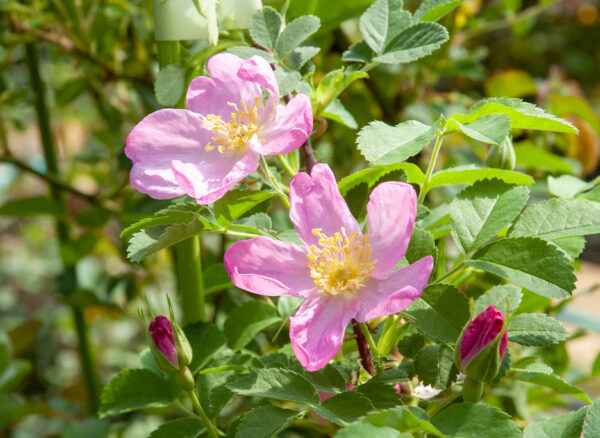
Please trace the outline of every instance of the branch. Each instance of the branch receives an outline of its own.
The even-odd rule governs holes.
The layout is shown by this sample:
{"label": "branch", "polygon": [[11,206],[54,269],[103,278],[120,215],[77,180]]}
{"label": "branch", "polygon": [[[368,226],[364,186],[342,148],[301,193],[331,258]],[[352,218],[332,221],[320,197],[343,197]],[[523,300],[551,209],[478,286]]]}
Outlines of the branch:
{"label": "branch", "polygon": [[353,318],[351,322],[355,334],[362,365],[365,370],[371,375],[375,375],[375,370],[372,363],[372,356],[365,336],[362,331],[358,322]]}

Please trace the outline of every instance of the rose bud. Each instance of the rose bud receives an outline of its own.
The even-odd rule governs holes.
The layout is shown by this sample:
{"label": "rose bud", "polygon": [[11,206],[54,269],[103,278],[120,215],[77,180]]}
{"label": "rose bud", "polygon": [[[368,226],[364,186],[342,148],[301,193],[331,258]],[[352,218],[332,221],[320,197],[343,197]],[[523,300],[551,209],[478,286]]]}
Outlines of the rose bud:
{"label": "rose bud", "polygon": [[507,337],[504,314],[495,309],[495,305],[491,305],[470,322],[465,328],[457,343],[455,351],[455,363],[461,372],[467,375],[465,383],[465,390],[473,388],[475,402],[480,399],[483,388],[482,382],[491,382],[496,376],[507,349]]}
{"label": "rose bud", "polygon": [[152,353],[159,368],[163,371],[169,373],[175,373],[185,368],[191,362],[192,354],[191,346],[180,327],[163,316],[158,316],[149,324],[149,329],[153,342],[150,343]]}
{"label": "rose bud", "polygon": [[492,145],[488,152],[486,163],[488,167],[510,170],[514,169],[516,161],[515,151],[510,136],[508,136],[499,144]]}

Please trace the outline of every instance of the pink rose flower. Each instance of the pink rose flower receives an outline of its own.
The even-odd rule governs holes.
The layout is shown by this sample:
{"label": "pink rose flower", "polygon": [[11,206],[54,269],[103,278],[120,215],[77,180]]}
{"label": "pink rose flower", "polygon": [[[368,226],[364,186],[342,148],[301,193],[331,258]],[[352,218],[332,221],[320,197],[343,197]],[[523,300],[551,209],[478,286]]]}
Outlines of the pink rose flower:
{"label": "pink rose flower", "polygon": [[257,237],[234,244],[225,254],[225,265],[234,285],[253,293],[271,296],[289,295],[304,298],[302,305],[290,319],[290,337],[293,349],[300,363],[311,372],[325,366],[337,353],[342,345],[346,327],[353,317],[360,322],[402,311],[420,296],[428,281],[433,265],[433,257],[427,256],[408,266],[395,270],[396,265],[406,252],[416,214],[416,194],[411,185],[397,182],[382,183],[372,191],[367,207],[368,234],[363,234],[359,226],[339,192],[334,175],[327,165],[317,164],[310,175],[301,172],[295,176],[290,186],[290,218],[303,245]]}
{"label": "pink rose flower", "polygon": [[[169,199],[187,194],[202,204],[212,203],[223,196],[233,186],[247,175],[257,170],[260,155],[285,154],[298,148],[306,141],[312,129],[312,112],[309,99],[303,95],[297,95],[285,106],[279,104],[280,98],[278,84],[269,63],[260,57],[254,56],[246,61],[232,54],[220,53],[209,59],[207,67],[211,77],[198,76],[191,82],[186,97],[188,109],[162,109],[147,116],[132,130],[127,139],[125,153],[133,162],[130,178],[132,187],[157,199]],[[263,89],[268,93],[268,99],[263,99]]]}
{"label": "pink rose flower", "polygon": [[158,350],[174,367],[178,368],[178,361],[174,335],[172,325],[168,318],[161,315],[159,315],[150,323],[149,328],[150,333],[155,346]]}

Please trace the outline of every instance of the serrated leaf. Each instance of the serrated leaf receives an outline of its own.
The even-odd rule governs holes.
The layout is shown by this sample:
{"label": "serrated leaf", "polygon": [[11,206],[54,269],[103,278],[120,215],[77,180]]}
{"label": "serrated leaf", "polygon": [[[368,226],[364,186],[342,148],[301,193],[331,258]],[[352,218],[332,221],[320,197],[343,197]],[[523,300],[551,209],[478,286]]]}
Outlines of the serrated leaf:
{"label": "serrated leaf", "polygon": [[522,297],[521,289],[512,285],[499,285],[490,289],[475,300],[473,315],[476,316],[478,315],[491,305],[494,304],[497,310],[505,314],[507,310],[507,303],[506,299],[508,298],[510,302],[510,308],[511,312],[514,312],[520,304]]}
{"label": "serrated leaf", "polygon": [[444,389],[451,385],[456,379],[459,371],[454,364],[454,350],[445,343],[440,345],[430,345],[425,347],[419,351],[415,358],[415,371],[420,380],[426,385],[430,385],[439,389]]}
{"label": "serrated leaf", "polygon": [[320,51],[320,48],[315,46],[300,46],[295,48],[291,53],[289,59],[291,67],[296,70],[300,70],[306,63]]}
{"label": "serrated leaf", "polygon": [[279,432],[285,429],[301,416],[301,413],[294,411],[273,406],[261,406],[251,410],[241,418],[237,431],[237,437],[242,438],[270,438],[274,436]]}
{"label": "serrated leaf", "polygon": [[302,403],[319,403],[319,398],[316,389],[304,378],[298,374],[288,370],[280,369],[260,369],[254,374],[245,376],[226,385],[231,390],[238,394],[263,397]]}
{"label": "serrated leaf", "polygon": [[196,417],[188,417],[184,418],[181,418],[164,423],[149,435],[149,438],[171,438],[175,437],[180,438],[197,438],[205,429],[201,419]]}
{"label": "serrated leaf", "polygon": [[307,380],[320,392],[337,393],[346,392],[346,379],[342,374],[337,366],[330,364],[319,370],[314,372],[310,372],[303,368],[301,364],[298,361],[294,361],[289,369],[296,372],[302,376]]}
{"label": "serrated leaf", "polygon": [[338,184],[340,193],[344,196],[353,188],[362,183],[367,183],[370,189],[374,188],[379,183],[385,181],[389,181],[388,176],[395,176],[400,171],[407,175],[406,182],[418,183],[424,179],[424,175],[417,166],[411,163],[397,163],[395,164],[375,166],[358,171],[342,179]]}
{"label": "serrated leaf", "polygon": [[59,204],[45,196],[35,196],[37,197],[24,198],[8,201],[1,206],[0,207],[0,216],[17,216],[46,215],[59,216],[64,213],[63,212]]}
{"label": "serrated leaf", "polygon": [[194,203],[178,203],[156,212],[153,216],[142,219],[129,226],[122,231],[120,236],[122,239],[128,237],[145,228],[153,226],[163,226],[177,224],[185,224],[191,222],[196,217],[197,217],[201,210],[207,208]]}
{"label": "serrated leaf", "polygon": [[227,49],[226,52],[231,53],[243,59],[248,59],[254,56],[259,56],[263,58],[270,63],[275,63],[276,59],[269,53],[264,50],[259,49],[254,47],[242,46],[235,46]]}
{"label": "serrated leaf", "polygon": [[175,400],[177,393],[167,380],[160,377],[150,370],[144,369],[127,369],[122,371],[115,377],[111,381],[108,385],[104,387],[101,396],[101,405],[99,410],[99,414],[101,418],[140,409],[149,408],[164,407],[169,405]]}
{"label": "serrated leaf", "polygon": [[580,438],[582,433],[583,423],[589,408],[586,405],[577,411],[555,416],[543,421],[531,423],[525,428],[523,438]]}
{"label": "serrated leaf", "polygon": [[194,324],[185,326],[183,329],[188,340],[192,348],[193,355],[192,360],[188,366],[194,375],[209,363],[213,356],[226,344],[226,340],[224,334],[212,324],[204,322]]}
{"label": "serrated leaf", "polygon": [[401,432],[395,430],[387,427],[378,427],[369,423],[361,422],[357,422],[339,430],[334,437],[337,438],[363,438],[367,437],[388,438],[401,438]]}
{"label": "serrated leaf", "polygon": [[277,39],[275,53],[282,59],[291,54],[293,50],[317,31],[320,26],[320,22],[319,18],[313,15],[304,15],[299,17],[287,24]]}
{"label": "serrated leaf", "polygon": [[359,28],[365,41],[372,50],[379,54],[383,52],[384,50],[394,38],[411,24],[412,19],[410,13],[402,9],[403,4],[402,0],[376,0],[361,16],[359,22]]}
{"label": "serrated leaf", "polygon": [[162,106],[169,107],[175,106],[183,96],[185,84],[185,72],[180,64],[170,64],[160,69],[158,73],[154,86],[156,99]]}
{"label": "serrated leaf", "polygon": [[127,257],[133,262],[139,262],[144,258],[160,250],[167,248],[193,236],[200,234],[205,226],[197,219],[195,219],[191,222],[186,224],[179,224],[166,227],[148,227],[134,234],[129,242],[127,250]]}
{"label": "serrated leaf", "polygon": [[453,237],[461,252],[465,254],[479,247],[490,240],[511,223],[519,214],[527,202],[529,195],[529,189],[525,186],[513,186],[496,179],[479,181],[460,192],[450,205],[450,217]]}
{"label": "serrated leaf", "polygon": [[214,213],[217,221],[222,227],[227,227],[235,220],[241,217],[246,213],[259,204],[268,200],[274,196],[273,192],[245,190],[230,190],[225,196],[214,203]]}
{"label": "serrated leaf", "polygon": [[401,162],[418,153],[429,144],[436,134],[436,127],[427,125],[417,121],[411,120],[392,126],[380,121],[373,121],[359,131],[357,138],[357,146],[366,160],[372,163],[381,165]]}
{"label": "serrated leaf", "polygon": [[452,132],[461,132],[475,140],[490,144],[500,144],[508,136],[511,127],[509,118],[503,114],[490,114],[476,119],[473,123],[464,124],[460,123],[452,116],[446,121],[446,125],[445,133],[448,134]]}
{"label": "serrated leaf", "polygon": [[437,249],[432,235],[427,231],[417,226],[414,226],[409,245],[406,251],[405,256],[408,262],[412,263],[426,256],[431,255],[434,259],[434,265],[437,258]]}
{"label": "serrated leaf", "polygon": [[[465,438],[498,437],[507,438],[522,438],[522,433],[517,424],[512,421],[509,415],[494,407],[483,404],[460,403],[452,405],[445,409],[432,420],[433,425],[437,427],[443,434]],[[493,435],[489,434],[493,431]]]}
{"label": "serrated leaf", "polygon": [[415,12],[414,17],[416,21],[428,21],[435,22],[439,20],[449,13],[460,4],[464,0],[425,0]]}
{"label": "serrated leaf", "polygon": [[342,69],[338,69],[329,72],[323,77],[316,88],[311,93],[311,97],[313,112],[313,116],[319,116],[324,109],[345,89],[353,82],[358,79],[368,77],[367,72],[357,71],[345,71]]}
{"label": "serrated leaf", "polygon": [[523,185],[530,185],[534,182],[533,178],[525,174],[513,171],[491,168],[481,168],[474,165],[465,165],[435,172],[432,176],[428,184],[429,189],[442,186],[464,184],[470,184],[480,180],[496,178],[508,184]]}
{"label": "serrated leaf", "polygon": [[352,129],[356,129],[358,125],[356,121],[350,112],[345,108],[340,100],[336,98],[331,101],[329,105],[325,108],[321,114],[321,116],[339,123]]}
{"label": "serrated leaf", "polygon": [[585,418],[583,426],[583,438],[590,438],[597,437],[600,433],[600,400],[596,400],[591,407],[589,407],[588,411]]}
{"label": "serrated leaf", "polygon": [[395,387],[384,383],[381,381],[375,381],[372,379],[365,383],[356,387],[354,391],[358,392],[369,399],[375,410],[388,409],[402,404],[399,394]]}
{"label": "serrated leaf", "polygon": [[523,313],[514,316],[510,321],[508,328],[508,339],[513,342],[528,346],[536,346],[543,347],[557,343],[566,340],[569,334],[562,324],[557,320],[547,315],[540,313]]}
{"label": "serrated leaf", "polygon": [[273,324],[282,321],[275,307],[263,302],[253,300],[236,307],[230,312],[224,325],[224,332],[230,347],[235,350],[241,349],[251,341],[259,332]]}
{"label": "serrated leaf", "polygon": [[523,237],[502,239],[483,248],[473,255],[472,259],[465,261],[469,265],[490,272],[528,289],[540,295],[551,298],[565,298],[569,296],[574,288],[575,277],[573,273],[573,267],[569,264],[568,260],[557,248],[538,238]]}
{"label": "serrated leaf", "polygon": [[375,383],[386,383],[386,384],[402,382],[411,380],[415,374],[413,362],[404,362],[396,368],[389,369],[382,372],[374,376],[371,380]]}
{"label": "serrated leaf", "polygon": [[531,205],[523,212],[508,232],[508,237],[535,236],[547,240],[600,233],[600,204],[583,200],[551,199]]}
{"label": "serrated leaf", "polygon": [[445,284],[435,284],[427,287],[423,292],[422,296],[415,301],[406,312],[416,318],[415,327],[429,338],[437,342],[455,342],[459,336],[464,326],[468,321],[470,316],[469,304],[464,294],[460,292],[453,286]]}
{"label": "serrated leaf", "polygon": [[280,34],[283,23],[283,19],[279,12],[269,6],[265,6],[254,14],[250,27],[250,34],[254,42],[267,49],[274,51],[276,46],[277,40]]}
{"label": "serrated leaf", "polygon": [[300,74],[296,71],[285,71],[281,69],[278,69],[274,72],[279,86],[279,90],[281,95],[286,95],[291,93],[302,82],[302,78]]}
{"label": "serrated leaf", "polygon": [[381,427],[389,427],[401,432],[409,432],[418,430],[423,431],[434,436],[443,437],[442,433],[433,425],[430,423],[429,418],[425,412],[413,405],[408,407],[399,407],[388,411],[370,413],[363,421]]}
{"label": "serrated leaf", "polygon": [[426,56],[430,54],[448,40],[449,36],[448,32],[446,28],[436,23],[426,22],[422,22],[414,25],[405,30],[398,35],[385,50],[383,54],[374,58],[374,61],[387,64],[401,64],[411,62]]}
{"label": "serrated leaf", "polygon": [[371,58],[373,57],[374,53],[367,44],[363,40],[350,46],[342,55],[342,61],[347,62],[355,62],[366,63],[370,62]]}
{"label": "serrated leaf", "polygon": [[579,388],[566,382],[560,377],[552,372],[552,369],[548,369],[549,367],[543,367],[537,366],[542,364],[535,363],[525,368],[514,368],[510,371],[519,373],[514,378],[518,380],[535,384],[553,389],[561,393],[567,394],[585,402],[591,404],[592,402],[585,392]]}
{"label": "serrated leaf", "polygon": [[373,407],[368,398],[356,391],[348,391],[332,396],[319,405],[314,405],[313,407],[318,415],[332,422],[342,426],[348,423],[350,423],[367,414]]}
{"label": "serrated leaf", "polygon": [[467,114],[454,114],[451,117],[461,123],[472,123],[479,118],[491,114],[504,114],[509,117],[512,129],[526,129],[573,133],[578,133],[577,129],[570,123],[562,119],[545,112],[540,108],[532,104],[517,98],[488,98],[479,102],[470,109]]}

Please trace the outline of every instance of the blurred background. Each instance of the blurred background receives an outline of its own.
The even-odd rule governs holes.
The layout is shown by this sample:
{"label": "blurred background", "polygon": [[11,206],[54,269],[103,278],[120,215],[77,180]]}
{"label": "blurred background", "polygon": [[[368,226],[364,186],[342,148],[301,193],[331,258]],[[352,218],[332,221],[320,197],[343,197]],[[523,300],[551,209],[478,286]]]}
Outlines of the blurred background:
{"label": "blurred background", "polygon": [[[140,266],[126,261],[121,229],[169,204],[138,193],[128,185],[129,160],[122,154],[127,133],[145,114],[160,108],[152,88],[158,69],[150,0],[0,0],[0,346],[0,362],[8,364],[0,376],[0,437],[144,437],[163,421],[163,412],[123,415],[110,423],[93,417],[100,387],[124,367],[139,367],[139,354],[145,347],[145,329],[136,312],[145,305],[141,292],[157,312],[165,310],[164,293],[175,294],[170,254],[164,250]],[[505,96],[522,98],[574,123],[581,135],[517,132],[513,135],[518,169],[536,177],[533,198],[581,195],[600,203],[600,192],[592,183],[599,174],[600,142],[600,2],[596,0],[466,0],[440,22],[450,31],[450,41],[432,55],[410,65],[379,67],[371,71],[368,79],[354,83],[340,98],[349,113],[341,120],[317,120],[314,144],[317,160],[330,163],[339,178],[367,165],[355,147],[356,131],[375,118],[392,125],[410,118],[430,123],[442,113],[460,112],[483,97]],[[593,399],[600,396],[600,239],[596,235],[588,239],[578,267],[578,288],[573,299],[558,304],[537,296],[524,300],[526,311],[544,310],[558,315],[574,336],[568,341],[541,351],[558,374],[583,387]],[[318,15],[323,25],[311,42],[322,49],[307,70],[315,85],[326,72],[341,67],[341,53],[359,39],[358,18],[371,0],[294,0],[289,3],[287,19],[307,14]],[[497,398],[524,422],[574,407],[574,401],[523,386]],[[204,63],[211,55],[232,46],[249,44],[245,32],[223,33],[216,48],[204,40],[188,41],[184,50],[188,78],[204,73]],[[458,136],[446,140],[442,166],[485,162],[486,146]],[[216,321],[244,297],[218,274],[210,280],[219,285],[208,306]],[[204,265],[220,271],[224,241],[219,237],[204,241]],[[457,187],[437,191],[438,201],[455,196]],[[82,361],[91,361],[93,373],[82,373]],[[413,11],[421,1],[405,0],[405,7]],[[418,164],[427,163],[427,150],[413,160]],[[284,2],[262,2],[279,9]]]}

